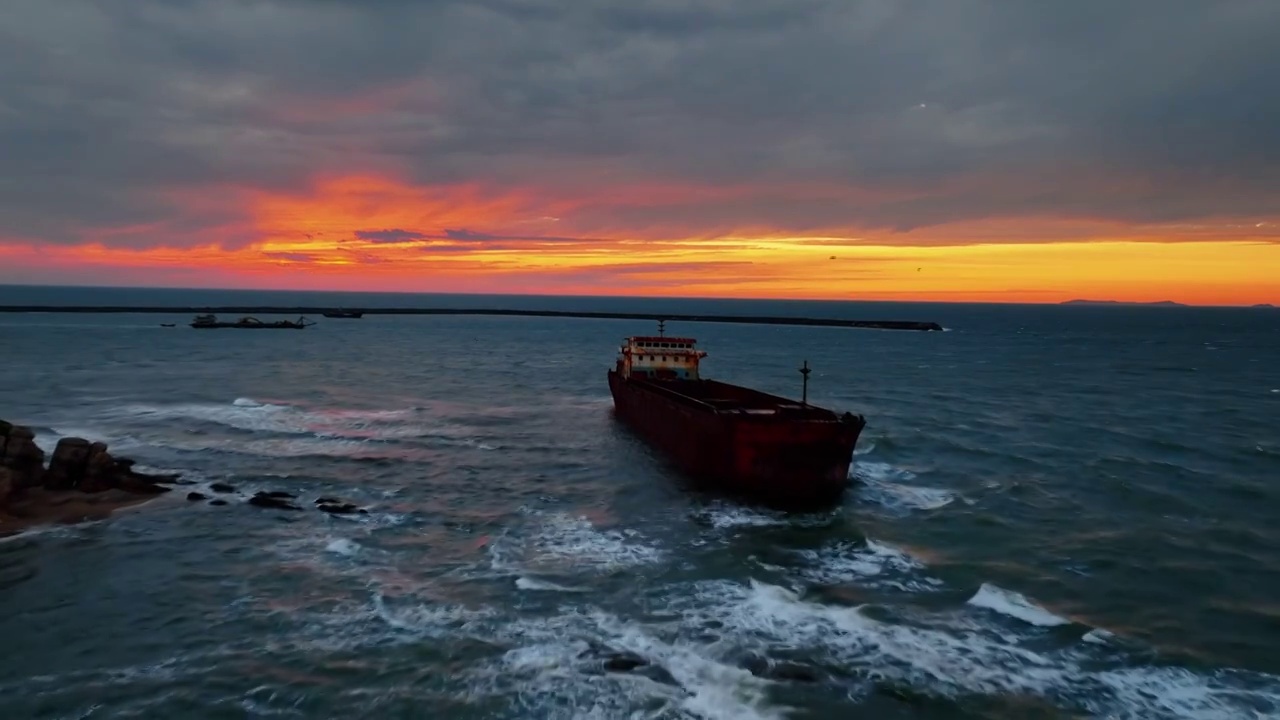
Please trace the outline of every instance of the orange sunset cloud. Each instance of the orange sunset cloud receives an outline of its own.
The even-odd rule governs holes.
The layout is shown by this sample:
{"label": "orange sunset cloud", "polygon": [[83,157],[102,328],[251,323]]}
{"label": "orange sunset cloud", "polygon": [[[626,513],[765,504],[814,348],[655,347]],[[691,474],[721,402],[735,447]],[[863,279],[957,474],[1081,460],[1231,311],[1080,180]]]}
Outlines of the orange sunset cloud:
{"label": "orange sunset cloud", "polygon": [[[1109,21],[1049,43],[1072,12],[993,7],[982,18],[938,1],[927,12],[877,4],[756,1],[732,9],[713,3],[585,6],[568,2],[374,5],[351,2],[176,6],[143,0],[131,11],[74,0],[67,16],[25,0],[8,34],[21,57],[0,80],[0,283],[456,292],[1040,302],[1081,298],[1239,305],[1280,302],[1280,208],[1275,199],[1278,141],[1266,119],[1280,113],[1270,82],[1280,65],[1249,50],[1273,41],[1264,31],[1277,10],[1208,4],[1160,23],[1136,58],[1131,41],[1105,27],[1149,27],[1151,14],[1135,6],[1113,8]],[[94,21],[67,24],[78,10]]]}
{"label": "orange sunset cloud", "polygon": [[[903,234],[874,230],[846,236],[796,237],[785,233],[680,237],[616,234],[606,237],[576,237],[574,211],[601,200],[562,200],[527,192],[488,193],[478,185],[416,186],[386,177],[355,175],[320,178],[305,193],[259,191],[244,194],[243,223],[226,226],[227,242],[214,237],[196,246],[112,247],[107,240],[138,228],[100,231],[92,243],[56,247],[21,241],[0,244],[0,262],[34,272],[89,271],[104,281],[157,279],[178,286],[454,292],[656,295],[1027,302],[1057,302],[1075,297],[1102,297],[1133,302],[1172,298],[1200,304],[1250,304],[1276,300],[1280,248],[1265,223],[1171,228],[1090,224],[1086,242],[1045,240],[1065,225],[1076,237],[1087,230],[1077,222],[1023,222],[1028,239],[1019,242],[1013,222],[969,222]],[[642,203],[638,193],[627,193],[621,202]]]}

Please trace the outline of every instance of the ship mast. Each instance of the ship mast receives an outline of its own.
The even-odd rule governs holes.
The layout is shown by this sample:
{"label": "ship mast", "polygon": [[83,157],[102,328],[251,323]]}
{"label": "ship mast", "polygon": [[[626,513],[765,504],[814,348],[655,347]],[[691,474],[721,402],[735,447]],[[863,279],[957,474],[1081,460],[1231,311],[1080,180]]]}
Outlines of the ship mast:
{"label": "ship mast", "polygon": [[658,319],[659,331],[659,336],[662,337],[664,336],[665,326],[665,319]]}
{"label": "ship mast", "polygon": [[808,365],[807,359],[805,359],[803,365],[799,370],[803,377],[802,392],[802,405],[807,405],[807,387],[811,370]]}

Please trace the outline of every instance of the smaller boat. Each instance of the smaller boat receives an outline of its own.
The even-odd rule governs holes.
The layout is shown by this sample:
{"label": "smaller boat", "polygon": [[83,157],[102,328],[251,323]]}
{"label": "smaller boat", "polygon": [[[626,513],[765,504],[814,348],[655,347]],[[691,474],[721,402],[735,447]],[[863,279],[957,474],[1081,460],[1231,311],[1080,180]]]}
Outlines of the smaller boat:
{"label": "smaller boat", "polygon": [[307,321],[303,316],[296,321],[285,320],[273,322],[264,322],[254,317],[247,316],[233,322],[218,321],[216,315],[210,314],[203,314],[196,317],[190,324],[191,328],[202,329],[225,328],[252,329],[301,329],[316,323]]}
{"label": "smaller boat", "polygon": [[327,318],[356,319],[362,318],[363,314],[363,311],[339,309],[337,310],[324,311],[322,315]]}
{"label": "smaller boat", "polygon": [[175,327],[176,323],[161,323],[160,326],[163,327],[169,328],[170,327]]}

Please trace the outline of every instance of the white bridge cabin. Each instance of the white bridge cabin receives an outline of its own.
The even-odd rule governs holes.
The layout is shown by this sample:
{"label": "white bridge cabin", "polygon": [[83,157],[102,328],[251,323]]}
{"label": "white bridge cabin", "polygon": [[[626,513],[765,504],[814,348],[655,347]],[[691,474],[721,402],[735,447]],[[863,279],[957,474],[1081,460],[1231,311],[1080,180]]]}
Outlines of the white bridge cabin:
{"label": "white bridge cabin", "polygon": [[656,336],[629,336],[620,349],[620,355],[617,361],[617,371],[623,379],[699,380],[699,360],[708,354],[696,348],[696,338]]}

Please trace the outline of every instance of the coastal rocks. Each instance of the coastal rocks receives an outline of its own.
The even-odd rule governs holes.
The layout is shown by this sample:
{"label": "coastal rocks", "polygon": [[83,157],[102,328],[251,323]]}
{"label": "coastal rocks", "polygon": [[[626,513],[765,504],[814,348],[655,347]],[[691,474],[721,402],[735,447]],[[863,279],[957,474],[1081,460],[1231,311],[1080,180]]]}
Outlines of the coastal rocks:
{"label": "coastal rocks", "polygon": [[35,444],[33,432],[28,428],[16,425],[0,420],[0,467],[8,468],[13,474],[12,482],[15,490],[40,485],[43,477],[44,469],[44,451]]}
{"label": "coastal rocks", "polygon": [[126,459],[118,459],[111,456],[105,443],[97,442],[92,443],[82,438],[70,437],[60,439],[55,448],[48,467],[43,474],[42,484],[48,490],[60,491],[73,490],[89,493],[102,492],[112,489],[118,489],[135,494],[158,494],[171,490],[158,483],[173,483],[179,478],[175,475],[147,475],[133,470],[134,461]]}
{"label": "coastal rocks", "polygon": [[82,438],[68,437],[59,440],[50,459],[49,468],[44,472],[43,485],[47,490],[68,490],[78,486],[84,478],[93,446],[89,441]]}
{"label": "coastal rocks", "polygon": [[303,509],[287,500],[293,496],[287,493],[279,492],[261,492],[261,491],[252,496],[248,501],[249,504],[260,507],[296,511],[300,511]]}
{"label": "coastal rocks", "polygon": [[[295,494],[283,491],[258,491],[246,501],[248,504],[264,508],[299,511],[304,509],[293,502],[297,497]],[[316,508],[330,514],[367,514],[367,510],[352,503],[331,497],[319,497],[314,502]]]}
{"label": "coastal rocks", "polygon": [[6,502],[12,493],[14,482],[14,473],[8,468],[0,466],[0,511],[5,507]]}
{"label": "coastal rocks", "polygon": [[352,513],[366,514],[367,510],[360,508],[352,503],[329,497],[322,497],[315,500],[316,505],[319,510],[332,514],[354,514]]}
{"label": "coastal rocks", "polygon": [[588,640],[588,647],[579,653],[579,659],[588,660],[588,666],[581,668],[589,674],[612,673],[621,673],[642,676],[652,681],[681,689],[687,692],[667,669],[643,656],[627,650],[619,650]]}
{"label": "coastal rocks", "polygon": [[0,535],[34,524],[52,522],[75,522],[106,517],[115,509],[142,502],[144,498],[171,491],[164,484],[178,482],[177,475],[151,475],[134,471],[133,460],[112,457],[105,443],[78,438],[62,438],[57,443],[46,468],[44,463],[45,453],[34,441],[34,433],[28,428],[0,420]]}

